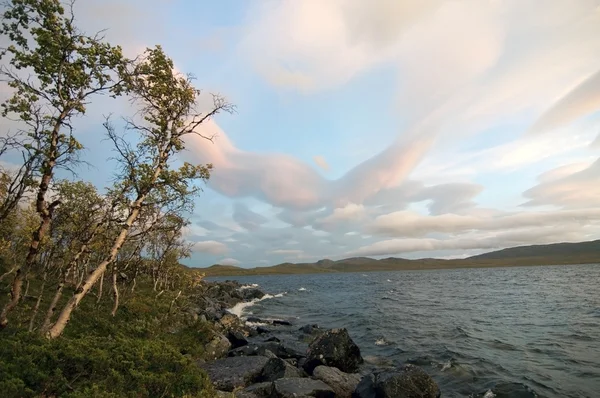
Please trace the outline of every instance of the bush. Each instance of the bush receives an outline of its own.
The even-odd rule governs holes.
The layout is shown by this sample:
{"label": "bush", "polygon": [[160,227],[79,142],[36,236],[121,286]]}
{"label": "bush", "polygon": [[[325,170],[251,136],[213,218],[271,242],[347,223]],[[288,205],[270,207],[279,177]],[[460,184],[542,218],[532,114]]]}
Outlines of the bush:
{"label": "bush", "polygon": [[89,336],[77,338],[63,338],[53,341],[49,341],[35,334],[20,332],[10,335],[3,334],[0,349],[0,372],[3,376],[0,382],[0,389],[5,397],[34,397],[41,396],[88,397],[137,397],[173,396],[214,397],[214,390],[205,373],[195,365],[190,357],[182,355],[177,348],[161,340],[103,337]]}

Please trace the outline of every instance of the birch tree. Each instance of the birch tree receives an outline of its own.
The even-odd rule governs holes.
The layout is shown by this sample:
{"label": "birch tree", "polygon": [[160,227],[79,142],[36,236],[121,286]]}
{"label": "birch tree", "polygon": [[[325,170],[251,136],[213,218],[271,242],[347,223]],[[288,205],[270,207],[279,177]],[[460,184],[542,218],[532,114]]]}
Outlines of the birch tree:
{"label": "birch tree", "polygon": [[126,132],[136,134],[137,145],[130,145],[127,140],[118,136],[110,123],[105,123],[109,136],[113,141],[121,163],[121,179],[115,188],[129,201],[118,233],[113,239],[111,248],[102,261],[89,273],[84,282],[74,293],[60,313],[57,320],[49,330],[47,337],[55,338],[61,335],[69,320],[73,311],[116,258],[144,207],[149,205],[161,207],[170,203],[189,202],[188,198],[201,190],[195,182],[209,179],[212,165],[193,165],[185,162],[179,167],[174,166],[175,156],[186,148],[184,138],[194,134],[202,138],[212,139],[198,132],[197,127],[222,111],[232,111],[233,107],[219,95],[213,95],[213,106],[203,113],[198,104],[200,91],[194,88],[192,76],[176,73],[171,59],[158,47],[147,50],[126,78],[128,92],[139,107],[140,120],[126,119]]}
{"label": "birch tree", "polygon": [[40,219],[39,224],[33,233],[26,259],[16,271],[11,290],[11,298],[0,313],[0,329],[8,324],[8,315],[19,302],[23,283],[28,271],[36,261],[40,244],[50,225],[54,209],[59,205],[60,201],[48,202],[47,193],[57,168],[71,168],[82,145],[73,137],[72,119],[85,113],[87,104],[92,96],[102,93],[120,94],[121,83],[113,78],[126,66],[121,49],[105,43],[100,35],[89,36],[79,31],[74,23],[73,6],[65,8],[60,0],[14,0],[7,2],[0,27],[0,33],[12,43],[0,51],[0,75],[13,91],[13,95],[2,105],[2,116],[13,119],[22,124],[27,138],[23,145],[32,150],[39,161],[39,177],[35,189],[35,207]]}

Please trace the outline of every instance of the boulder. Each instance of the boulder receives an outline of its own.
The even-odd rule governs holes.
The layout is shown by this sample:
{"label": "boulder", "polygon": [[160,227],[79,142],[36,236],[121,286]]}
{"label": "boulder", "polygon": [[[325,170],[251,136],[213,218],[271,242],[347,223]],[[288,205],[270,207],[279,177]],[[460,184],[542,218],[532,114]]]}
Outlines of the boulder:
{"label": "boulder", "polygon": [[300,347],[296,347],[290,343],[277,342],[273,341],[258,343],[249,343],[248,345],[237,348],[230,351],[229,352],[228,356],[241,356],[264,355],[265,350],[269,350],[277,356],[283,359],[292,358],[298,359],[303,357],[306,355],[301,351]]}
{"label": "boulder", "polygon": [[261,356],[252,356],[250,357],[231,357],[217,360],[207,363],[199,364],[207,373],[211,381],[217,389],[225,391],[232,391],[237,388],[244,388],[258,381],[262,375],[263,369],[269,359]]}
{"label": "boulder", "polygon": [[[236,398],[238,398],[238,394],[240,394],[239,398],[269,398],[272,396],[273,386],[273,382],[264,382],[262,383],[257,383],[245,388],[245,389],[240,391],[236,394]],[[248,394],[246,395],[240,395],[242,394]]]}
{"label": "boulder", "polygon": [[361,378],[360,374],[351,374],[345,373],[336,368],[324,366],[321,365],[316,367],[313,372],[313,376],[317,379],[322,381],[332,387],[332,388],[336,394],[336,398],[351,398]]}
{"label": "boulder", "polygon": [[240,294],[244,300],[249,301],[250,301],[254,299],[261,299],[266,294],[260,290],[256,288],[248,288],[240,291]]}
{"label": "boulder", "polygon": [[261,319],[257,317],[251,316],[247,318],[246,319],[247,322],[256,323],[268,323],[268,322]]}
{"label": "boulder", "polygon": [[306,334],[312,334],[315,332],[321,331],[318,325],[316,324],[308,324],[303,326],[298,330]]}
{"label": "boulder", "polygon": [[335,394],[331,387],[321,381],[307,378],[283,378],[276,380],[273,384],[273,395],[278,398],[314,397],[321,398],[335,398]]}
{"label": "boulder", "polygon": [[301,371],[284,360],[280,358],[275,357],[268,360],[267,364],[263,367],[263,373],[261,379],[264,381],[274,381],[278,379],[285,378],[302,377],[303,375]]}
{"label": "boulder", "polygon": [[307,351],[306,360],[302,367],[311,375],[315,367],[321,365],[335,367],[344,372],[353,373],[358,371],[358,367],[363,361],[359,347],[353,342],[345,328],[333,329],[327,331],[311,342]]}
{"label": "boulder", "polygon": [[258,334],[267,334],[272,332],[269,329],[262,326],[257,326],[256,330]]}
{"label": "boulder", "polygon": [[204,347],[205,355],[205,359],[209,360],[221,358],[225,357],[232,346],[230,341],[224,336],[220,334],[216,334],[214,338]]}
{"label": "boulder", "polygon": [[410,364],[408,364],[397,370],[388,370],[368,375],[362,378],[351,397],[355,398],[438,398],[442,395],[438,386],[432,378],[424,371],[420,367]]}
{"label": "boulder", "polygon": [[273,326],[274,325],[290,326],[293,324],[289,321],[285,320],[276,320],[278,319],[272,321]]}
{"label": "boulder", "polygon": [[226,313],[220,318],[219,322],[225,329],[240,328],[241,324],[239,318],[235,315],[230,313]]}
{"label": "boulder", "polygon": [[230,330],[227,337],[231,344],[232,348],[238,348],[244,346],[248,344],[248,342],[246,338],[242,332],[235,330]]}

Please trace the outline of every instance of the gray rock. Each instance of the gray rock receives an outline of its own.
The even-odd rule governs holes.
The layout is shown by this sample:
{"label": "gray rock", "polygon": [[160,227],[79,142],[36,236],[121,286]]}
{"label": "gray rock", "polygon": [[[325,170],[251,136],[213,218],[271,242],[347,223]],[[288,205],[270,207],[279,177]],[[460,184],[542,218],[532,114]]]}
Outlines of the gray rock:
{"label": "gray rock", "polygon": [[258,334],[267,334],[272,332],[269,329],[262,326],[257,326],[256,330]]}
{"label": "gray rock", "polygon": [[205,346],[205,359],[217,359],[225,357],[232,346],[229,340],[224,336],[220,334],[216,334],[214,338],[207,344]]}
{"label": "gray rock", "polygon": [[276,320],[278,319],[272,321],[273,326],[274,325],[289,326],[293,325],[292,324],[290,321],[284,320]]}
{"label": "gray rock", "polygon": [[424,371],[419,367],[411,364],[407,364],[397,370],[389,371],[389,370],[365,376],[358,385],[352,396],[354,398],[439,398],[441,395],[439,388],[433,379]]}
{"label": "gray rock", "polygon": [[278,379],[285,378],[302,377],[303,375],[301,371],[284,360],[280,358],[270,358],[263,369],[263,373],[261,379],[264,381],[274,381]]}
{"label": "gray rock", "polygon": [[260,383],[254,384],[250,386],[241,391],[247,392],[245,393],[253,394],[257,397],[262,398],[270,398],[273,392],[273,382],[264,382]]}
{"label": "gray rock", "polygon": [[241,387],[246,387],[258,381],[262,374],[264,367],[269,359],[261,356],[252,356],[248,357],[230,357],[198,365],[206,371],[211,381],[217,389],[225,391],[232,391],[236,388]]}
{"label": "gray rock", "polygon": [[246,338],[243,333],[237,330],[230,330],[227,336],[227,337],[231,344],[233,348],[238,348],[244,346],[248,344],[248,340]]}
{"label": "gray rock", "polygon": [[278,398],[316,397],[317,398],[335,398],[335,394],[331,387],[321,381],[307,378],[284,378],[276,380],[273,384],[273,388],[274,396]]}
{"label": "gray rock", "polygon": [[243,299],[247,301],[250,301],[254,299],[259,299],[261,298],[266,294],[260,290],[256,288],[249,288],[247,289],[242,289],[240,293]]}
{"label": "gray rock", "polygon": [[292,358],[298,359],[303,357],[306,355],[301,351],[300,346],[297,347],[289,341],[285,343],[281,342],[269,341],[270,342],[258,343],[252,343],[229,351],[229,356],[241,356],[264,355],[265,351],[268,350],[275,354],[278,357],[283,359]]}
{"label": "gray rock", "polygon": [[312,334],[315,332],[321,331],[318,325],[316,324],[308,324],[303,326],[298,330],[306,334]]}
{"label": "gray rock", "polygon": [[358,367],[363,361],[359,347],[353,342],[345,328],[332,329],[319,336],[314,340],[310,344],[306,355],[307,359],[303,366],[310,375],[316,367],[320,365],[335,367],[344,372],[353,373],[358,371]]}
{"label": "gray rock", "polygon": [[316,367],[313,372],[313,376],[317,379],[322,381],[332,387],[332,388],[336,394],[336,398],[351,398],[352,395],[361,379],[360,375],[355,373],[353,374],[345,373],[336,368],[323,366],[322,365]]}

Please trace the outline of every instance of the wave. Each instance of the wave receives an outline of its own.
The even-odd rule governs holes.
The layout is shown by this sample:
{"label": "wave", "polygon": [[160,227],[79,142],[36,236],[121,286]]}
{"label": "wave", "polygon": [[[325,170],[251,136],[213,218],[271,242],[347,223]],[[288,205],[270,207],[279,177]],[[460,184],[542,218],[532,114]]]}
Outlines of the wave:
{"label": "wave", "polygon": [[380,346],[385,346],[390,344],[383,336],[375,341],[375,345]]}
{"label": "wave", "polygon": [[303,287],[301,287],[297,290],[300,291],[307,291],[307,289]]}
{"label": "wave", "polygon": [[238,289],[241,290],[242,290],[254,288],[258,288],[260,286],[257,284],[249,284],[247,285],[243,285]]}
{"label": "wave", "polygon": [[274,295],[266,294],[261,298],[257,298],[247,302],[241,302],[235,305],[231,308],[227,309],[227,311],[241,318],[242,318],[245,309],[252,306],[261,301],[274,298],[278,298],[282,297],[287,294],[287,292],[283,292]]}
{"label": "wave", "polygon": [[488,390],[483,396],[482,398],[492,398],[496,397],[496,394],[493,393],[492,390]]}

